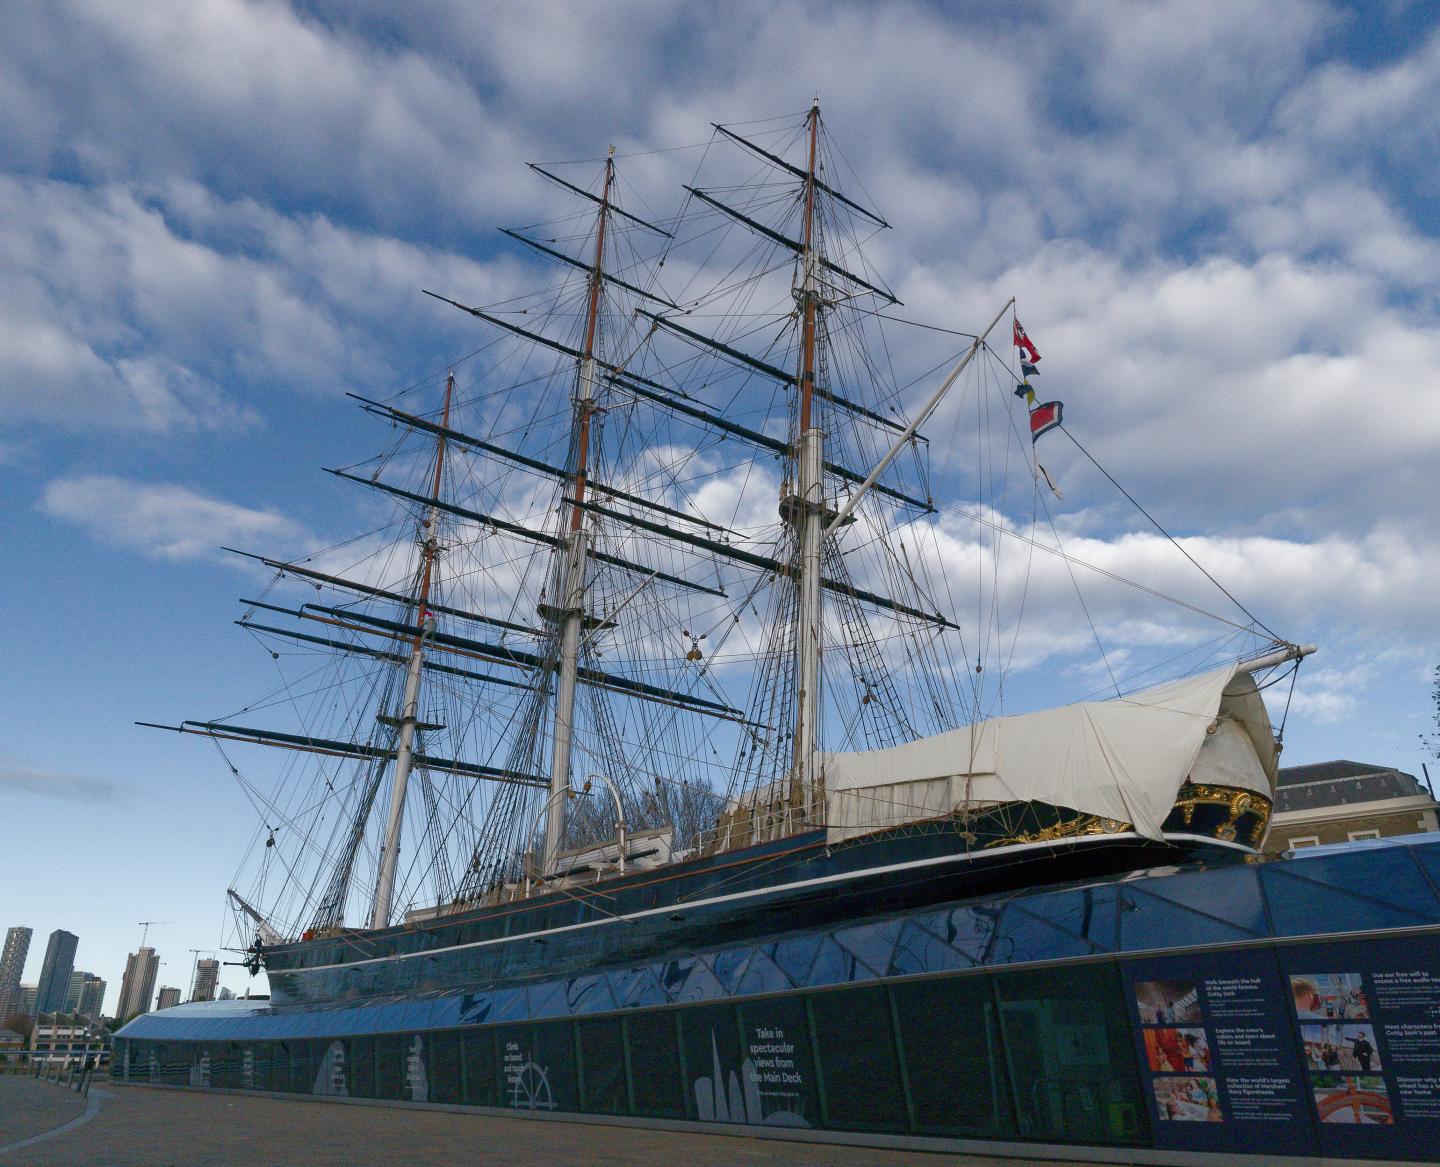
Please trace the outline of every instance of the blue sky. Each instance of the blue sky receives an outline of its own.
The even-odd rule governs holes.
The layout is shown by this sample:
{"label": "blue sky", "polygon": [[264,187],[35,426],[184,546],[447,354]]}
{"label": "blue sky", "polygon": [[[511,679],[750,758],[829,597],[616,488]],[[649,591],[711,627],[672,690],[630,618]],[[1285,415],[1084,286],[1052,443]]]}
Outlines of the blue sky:
{"label": "blue sky", "polygon": [[[145,918],[164,960],[161,983],[188,985],[190,950],[220,943],[223,893],[250,839],[251,813],[211,751],[130,725],[234,709],[269,685],[265,664],[231,623],[253,579],[215,551],[223,542],[288,552],[355,527],[354,496],[317,471],[372,451],[376,432],[342,392],[383,395],[433,374],[477,346],[474,324],[417,294],[426,285],[486,303],[523,284],[530,268],[494,227],[535,222],[559,204],[521,163],[597,156],[613,141],[640,183],[676,180],[659,148],[705,142],[710,126],[800,110],[818,92],[833,136],[895,226],[872,256],[917,318],[964,330],[1014,294],[1077,436],[1270,626],[1323,649],[1302,674],[1287,733],[1287,763],[1352,756],[1418,771],[1436,643],[1440,457],[1440,168],[1431,136],[1440,87],[1440,19],[1428,3],[724,4],[209,3],[11,5],[0,58],[0,448],[0,613],[7,630],[0,819],[34,862],[0,886],[0,921],[37,929],[26,980],[34,980],[52,928],[79,933],[78,965],[117,983]],[[1067,487],[1073,554],[1164,586],[1171,580],[1139,518],[1103,497],[1057,441],[1051,469]]]}

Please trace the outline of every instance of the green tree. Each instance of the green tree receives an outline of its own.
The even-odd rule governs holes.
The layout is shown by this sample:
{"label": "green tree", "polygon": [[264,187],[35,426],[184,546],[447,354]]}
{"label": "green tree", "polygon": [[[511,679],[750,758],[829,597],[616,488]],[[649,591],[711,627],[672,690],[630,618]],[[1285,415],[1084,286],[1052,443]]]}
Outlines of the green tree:
{"label": "green tree", "polygon": [[17,1013],[0,1022],[0,1028],[8,1029],[28,1039],[34,1028],[34,1019],[27,1014]]}
{"label": "green tree", "polygon": [[1422,747],[1429,752],[1434,759],[1440,760],[1440,665],[1436,665],[1434,672],[1431,695],[1435,732],[1421,735]]}

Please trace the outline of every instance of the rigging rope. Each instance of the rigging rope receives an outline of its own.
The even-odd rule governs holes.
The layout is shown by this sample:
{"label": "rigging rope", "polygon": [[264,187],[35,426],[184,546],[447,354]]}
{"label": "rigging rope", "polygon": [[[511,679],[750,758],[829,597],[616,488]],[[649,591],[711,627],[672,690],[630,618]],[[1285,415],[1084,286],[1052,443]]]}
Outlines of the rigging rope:
{"label": "rigging rope", "polygon": [[1269,635],[1278,643],[1284,643],[1283,639],[1260,620],[1207,570],[1115,479],[1075,437],[1063,423],[1059,427],[1077,448],[1165,538],[1258,627]]}

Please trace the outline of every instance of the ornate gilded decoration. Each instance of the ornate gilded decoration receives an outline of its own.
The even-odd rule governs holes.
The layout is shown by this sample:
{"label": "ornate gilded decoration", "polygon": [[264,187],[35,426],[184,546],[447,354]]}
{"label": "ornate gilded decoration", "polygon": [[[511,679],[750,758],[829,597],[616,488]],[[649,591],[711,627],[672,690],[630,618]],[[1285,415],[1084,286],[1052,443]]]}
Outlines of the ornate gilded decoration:
{"label": "ornate gilded decoration", "polygon": [[1182,788],[1175,804],[1185,825],[1191,825],[1197,806],[1219,806],[1228,808],[1229,818],[1216,829],[1215,836],[1223,841],[1234,841],[1238,835],[1242,816],[1249,814],[1255,819],[1249,831],[1249,845],[1258,847],[1269,821],[1272,805],[1270,800],[1253,791],[1231,787],[1186,782]]}
{"label": "ornate gilded decoration", "polygon": [[1063,820],[1031,832],[1020,833],[1009,837],[998,839],[986,844],[986,849],[994,847],[1021,843],[1051,841],[1066,838],[1118,833],[1133,830],[1133,825],[1125,821],[1089,814]]}
{"label": "ornate gilded decoration", "polygon": [[[1221,807],[1229,816],[1212,827],[1197,828],[1221,841],[1235,841],[1244,831],[1246,844],[1258,848],[1264,836],[1272,810],[1271,801],[1259,793],[1241,788],[1187,782],[1182,786],[1174,808],[1184,826],[1193,826],[1197,807]],[[1134,825],[1126,821],[1090,814],[1074,814],[1033,830],[1012,833],[986,843],[984,849],[1030,842],[1043,842],[1132,831]]]}

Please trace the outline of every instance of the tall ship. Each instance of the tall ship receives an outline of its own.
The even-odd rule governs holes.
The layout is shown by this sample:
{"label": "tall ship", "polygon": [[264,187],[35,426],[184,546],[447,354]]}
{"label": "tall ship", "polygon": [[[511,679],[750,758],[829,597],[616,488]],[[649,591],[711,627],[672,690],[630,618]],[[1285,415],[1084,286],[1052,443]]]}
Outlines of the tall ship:
{"label": "tall ship", "polygon": [[[300,556],[236,548],[258,571],[238,625],[277,668],[277,688],[235,713],[156,726],[208,740],[258,813],[248,881],[231,887],[243,962],[268,979],[269,1000],[187,1007],[132,1022],[117,1045],[117,1075],[155,1081],[509,1107],[603,1112],[752,1125],[830,1127],[789,1029],[819,1023],[802,990],[894,977],[929,978],[1024,956],[993,905],[1083,887],[1087,905],[1061,928],[1073,956],[1105,950],[1127,887],[1172,872],[1241,870],[1260,857],[1273,800],[1280,735],[1260,694],[1290,684],[1308,651],[1266,629],[1162,530],[1155,539],[1198,583],[1177,597],[1069,551],[1057,484],[1035,455],[1068,439],[1059,402],[1038,400],[1042,354],[1009,301],[988,305],[972,334],[912,319],[869,255],[885,255],[888,224],[827,133],[818,105],[793,118],[716,128],[670,217],[655,213],[619,158],[532,167],[564,202],[560,216],[505,233],[552,272],[540,290],[486,302],[462,288],[433,288],[438,310],[474,318],[475,351],[392,397],[355,400],[389,435],[379,455],[329,472],[355,490],[368,532]],[[1105,651],[1086,597],[1103,606],[1133,602],[1148,650]],[[1097,1105],[1098,1141],[1126,1142],[1145,1121],[1135,1098]],[[1042,694],[1079,686],[1078,700],[1034,710],[1010,676],[1038,677]],[[694,1020],[736,999],[769,1003],[767,1022]],[[869,1129],[925,1131],[914,1105],[891,1101]],[[1045,667],[1092,640],[1096,668]]]}

